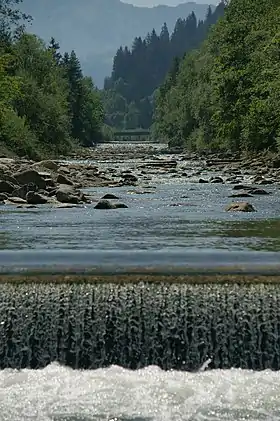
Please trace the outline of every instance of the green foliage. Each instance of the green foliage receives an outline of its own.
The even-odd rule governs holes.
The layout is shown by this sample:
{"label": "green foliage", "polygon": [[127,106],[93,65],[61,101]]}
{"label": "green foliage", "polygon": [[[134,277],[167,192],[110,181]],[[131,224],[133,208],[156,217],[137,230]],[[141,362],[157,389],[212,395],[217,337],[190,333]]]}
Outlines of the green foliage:
{"label": "green foliage", "polygon": [[186,56],[180,63],[179,70],[175,77],[170,74],[157,92],[153,128],[153,136],[167,139],[173,144],[184,145],[190,149],[214,151],[220,150],[241,151],[257,151],[266,149],[279,150],[280,124],[280,6],[279,0],[231,0],[226,9],[225,15],[212,29],[207,40],[199,50]]}
{"label": "green foliage", "polygon": [[49,47],[45,45],[39,38],[23,31],[17,32],[15,37],[10,31],[12,27],[20,28],[20,18],[27,18],[15,9],[10,10],[8,6],[15,6],[21,0],[0,0],[0,24],[2,31],[0,50],[0,142],[1,148],[12,151],[19,155],[27,155],[34,158],[68,153],[78,143],[87,146],[100,140],[103,121],[103,110],[101,98],[91,79],[84,77],[78,60],[74,52],[62,58],[59,46],[52,37]]}
{"label": "green foliage", "polygon": [[66,54],[62,61],[62,67],[65,73],[69,88],[68,101],[70,106],[71,124],[71,136],[80,141],[83,146],[90,146],[93,141],[98,141],[101,135],[100,129],[101,130],[103,119],[103,108],[100,95],[91,78],[83,76],[80,63],[73,50],[70,55]]}
{"label": "green foliage", "polygon": [[[175,26],[172,34],[170,36],[166,22],[162,28],[159,36],[154,29],[143,40],[140,36],[135,38],[131,49],[120,47],[115,55],[111,77],[106,79],[104,85],[104,93],[103,97],[107,123],[112,126],[120,129],[143,128],[150,128],[152,121],[154,92],[163,81],[172,64],[175,57],[180,58],[188,51],[198,46],[205,37],[212,23],[216,21],[219,14],[215,13],[209,8],[205,21],[198,21],[194,13],[192,13],[185,19],[178,19]],[[218,11],[222,12],[221,7]]]}

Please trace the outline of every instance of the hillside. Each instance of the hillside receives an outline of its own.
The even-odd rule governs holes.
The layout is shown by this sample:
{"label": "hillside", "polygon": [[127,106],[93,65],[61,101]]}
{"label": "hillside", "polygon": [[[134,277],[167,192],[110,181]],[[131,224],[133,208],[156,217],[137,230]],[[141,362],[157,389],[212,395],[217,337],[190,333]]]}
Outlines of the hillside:
{"label": "hillside", "polygon": [[[17,9],[18,0],[0,0],[0,147],[0,155],[14,154],[39,159],[50,156],[57,156],[68,153],[79,145],[88,146],[101,140],[103,125],[103,108],[99,92],[90,77],[84,77],[79,60],[74,51],[60,55],[59,47],[53,40],[47,47],[36,35],[22,32],[22,24],[26,16]],[[15,190],[12,184],[7,191]]]}
{"label": "hillside", "polygon": [[117,48],[121,45],[129,45],[135,36],[144,36],[153,28],[159,32],[164,21],[171,29],[175,24],[176,20],[180,17],[184,18],[194,11],[198,19],[204,19],[208,5],[204,4],[188,3],[181,4],[175,7],[159,6],[151,8],[145,7],[138,7],[116,0],[35,0],[23,0],[22,9],[34,17],[32,27],[27,29],[37,34],[47,41],[53,36],[60,43],[62,51],[70,51],[74,49],[80,58],[83,69],[86,74],[93,76],[95,82],[99,87],[103,86],[104,77],[111,74],[112,60]]}
{"label": "hillside", "polygon": [[280,104],[280,69],[279,62],[280,40],[280,8],[278,0],[231,0],[226,9],[224,18],[214,26],[207,40],[199,51],[193,52],[181,60],[176,72],[169,74],[164,83],[157,92],[154,119],[153,134],[155,138],[166,139],[173,145],[183,145],[191,150],[203,151],[254,152],[268,149],[274,151],[280,150],[280,120],[279,116]]}
{"label": "hillside", "polygon": [[198,20],[194,12],[184,19],[178,18],[171,34],[167,25],[164,23],[159,34],[153,29],[145,38],[135,37],[131,48],[123,46],[118,49],[114,58],[111,76],[105,80],[103,96],[104,100],[106,119],[108,125],[121,129],[150,128],[152,121],[154,94],[155,90],[162,84],[170,68],[176,67],[179,58],[191,50],[198,47],[206,37],[209,30],[223,14],[225,6],[221,3],[214,11],[209,7],[204,21]]}

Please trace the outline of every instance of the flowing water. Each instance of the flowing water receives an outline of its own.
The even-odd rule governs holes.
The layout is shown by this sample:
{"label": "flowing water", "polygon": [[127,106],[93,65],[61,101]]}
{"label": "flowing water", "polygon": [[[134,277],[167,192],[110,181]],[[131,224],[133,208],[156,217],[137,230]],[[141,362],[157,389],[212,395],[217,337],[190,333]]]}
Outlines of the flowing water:
{"label": "flowing water", "polygon": [[[280,289],[278,285],[219,285],[155,284],[141,282],[137,284],[0,284],[0,421],[269,421],[280,420]],[[194,175],[190,179],[163,173],[150,174],[139,187],[97,188],[87,190],[96,200],[111,191],[129,208],[110,211],[95,210],[93,205],[70,209],[55,209],[44,206],[29,210],[5,206],[0,209],[0,273],[38,268],[48,272],[63,271],[70,267],[77,269],[90,268],[100,271],[120,272],[134,268],[156,268],[164,273],[180,268],[249,267],[257,272],[268,266],[279,271],[280,253],[280,193],[278,185],[265,187],[272,194],[250,198],[258,212],[247,214],[225,213],[224,208],[230,201],[231,185],[197,184],[196,167],[192,164],[189,169]],[[98,163],[105,168],[116,165],[119,169],[134,168],[136,174],[140,161]]]}

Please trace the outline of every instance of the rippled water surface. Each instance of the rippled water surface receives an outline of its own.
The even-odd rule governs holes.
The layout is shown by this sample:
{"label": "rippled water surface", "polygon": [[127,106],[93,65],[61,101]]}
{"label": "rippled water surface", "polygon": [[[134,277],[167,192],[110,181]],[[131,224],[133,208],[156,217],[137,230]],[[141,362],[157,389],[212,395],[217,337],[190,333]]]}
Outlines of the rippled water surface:
{"label": "rippled water surface", "polygon": [[120,209],[107,211],[94,209],[94,205],[70,209],[55,209],[44,207],[33,209],[15,209],[7,206],[0,209],[1,224],[0,231],[0,249],[84,249],[125,250],[136,249],[149,250],[191,248],[203,249],[257,250],[280,251],[280,192],[275,188],[268,189],[274,193],[268,196],[257,196],[249,199],[256,208],[256,213],[229,213],[224,210],[225,206],[233,200],[227,197],[232,192],[229,185],[194,184],[172,184],[160,185],[155,189],[145,189],[146,193],[139,195],[133,192],[141,189],[125,187],[111,189],[97,188],[90,191],[97,199],[110,191],[119,196],[120,201],[128,205],[128,209]]}

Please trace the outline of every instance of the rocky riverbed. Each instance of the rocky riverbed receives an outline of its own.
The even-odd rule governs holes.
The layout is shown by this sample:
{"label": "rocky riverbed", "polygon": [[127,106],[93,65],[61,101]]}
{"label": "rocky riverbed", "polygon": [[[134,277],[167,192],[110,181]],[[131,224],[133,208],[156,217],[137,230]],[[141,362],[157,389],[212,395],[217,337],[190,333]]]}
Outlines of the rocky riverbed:
{"label": "rocky riverbed", "polygon": [[[272,192],[266,190],[266,186],[280,186],[280,157],[264,154],[251,158],[245,158],[229,155],[216,155],[204,157],[192,154],[167,150],[166,145],[128,145],[124,144],[114,145],[106,144],[90,149],[86,149],[66,159],[54,160],[47,160],[36,162],[27,159],[7,158],[0,158],[0,204],[18,207],[31,208],[43,205],[61,208],[78,207],[85,204],[94,206],[98,209],[105,209],[126,208],[127,204],[118,202],[118,197],[112,192],[112,188],[124,186],[132,187],[131,193],[138,194],[144,194],[150,191],[154,184],[174,183],[223,184],[232,185],[232,190],[229,195],[229,202],[225,210],[250,212],[256,210],[250,203],[250,198],[256,195],[267,195]],[[108,187],[108,193],[101,198],[91,193],[84,193],[86,188]]]}

